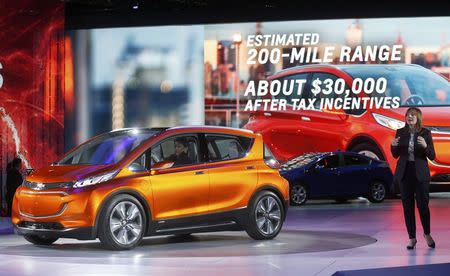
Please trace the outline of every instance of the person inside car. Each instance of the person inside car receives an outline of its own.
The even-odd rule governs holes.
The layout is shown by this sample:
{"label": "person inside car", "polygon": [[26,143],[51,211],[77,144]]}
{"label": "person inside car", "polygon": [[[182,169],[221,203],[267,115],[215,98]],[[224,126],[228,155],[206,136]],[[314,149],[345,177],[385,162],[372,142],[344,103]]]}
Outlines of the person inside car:
{"label": "person inside car", "polygon": [[182,138],[176,138],[174,142],[175,148],[175,153],[170,156],[169,156],[168,160],[174,162],[174,166],[189,164],[193,163],[193,161],[189,159],[188,150],[188,142],[186,138],[180,137]]}

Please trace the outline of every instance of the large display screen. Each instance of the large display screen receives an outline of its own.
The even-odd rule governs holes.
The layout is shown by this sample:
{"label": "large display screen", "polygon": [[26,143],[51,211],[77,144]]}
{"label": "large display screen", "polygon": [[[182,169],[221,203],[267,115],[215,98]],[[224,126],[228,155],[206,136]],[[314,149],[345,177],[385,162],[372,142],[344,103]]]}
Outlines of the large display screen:
{"label": "large display screen", "polygon": [[204,58],[205,66],[205,122],[208,124],[247,128],[263,135],[264,140],[276,158],[282,162],[311,152],[353,151],[373,158],[387,161],[394,172],[396,162],[390,152],[390,145],[397,130],[405,125],[405,113],[408,107],[419,107],[423,113],[423,125],[431,130],[437,154],[436,159],[429,163],[433,182],[447,179],[450,171],[450,124],[447,119],[450,114],[450,48],[446,38],[448,34],[446,27],[450,22],[448,17],[434,18],[391,18],[268,22],[211,25],[205,26]]}
{"label": "large display screen", "polygon": [[390,144],[397,130],[404,126],[404,117],[407,107],[419,106],[423,113],[423,125],[432,129],[437,155],[430,168],[432,176],[438,179],[450,173],[450,126],[447,119],[450,115],[450,48],[447,40],[450,17],[347,19],[223,24],[81,30],[68,33],[72,41],[75,90],[74,114],[76,127],[66,126],[66,133],[72,129],[73,145],[95,134],[116,128],[142,126],[151,127],[201,124],[245,128],[261,134],[274,157],[283,162],[310,152],[351,151],[388,162],[391,170],[395,170],[395,162],[390,152]]}
{"label": "large display screen", "polygon": [[404,125],[404,115],[407,107],[416,106],[422,108],[424,125],[432,130],[437,154],[431,170],[433,178],[446,175],[450,172],[450,88],[448,79],[450,75],[449,17],[394,18],[323,20],[172,26],[71,30],[62,35],[63,13],[53,5],[50,13],[43,12],[20,22],[6,13],[1,17],[20,25],[41,16],[53,19],[40,24],[32,35],[23,34],[11,40],[8,30],[1,32],[0,82],[1,170],[5,181],[7,163],[15,156],[21,157],[27,168],[36,168],[56,160],[65,151],[99,133],[125,127],[153,127],[203,124],[245,128],[261,134],[273,155],[282,162],[309,152],[353,151],[387,161],[394,169],[394,161],[388,149],[397,129]]}
{"label": "large display screen", "polygon": [[[66,90],[65,68],[64,9],[63,2],[55,0],[42,2],[24,1],[10,2],[6,5],[1,5],[0,14],[1,27],[0,36],[0,178],[0,184],[6,184],[7,178],[7,172],[14,158],[21,158],[24,170],[44,166],[54,160],[64,152],[64,108],[66,95],[71,89]],[[0,185],[0,200],[5,197],[6,185]],[[71,98],[68,93],[67,99]]]}

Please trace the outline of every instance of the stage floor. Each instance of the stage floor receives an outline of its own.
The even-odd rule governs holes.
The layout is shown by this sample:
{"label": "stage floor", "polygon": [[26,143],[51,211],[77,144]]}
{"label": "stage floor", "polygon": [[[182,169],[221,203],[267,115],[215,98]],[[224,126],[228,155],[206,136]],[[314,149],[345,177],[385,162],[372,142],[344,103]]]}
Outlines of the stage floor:
{"label": "stage floor", "polygon": [[401,201],[397,199],[388,200],[380,204],[372,204],[364,199],[353,200],[343,204],[337,204],[332,201],[310,201],[304,207],[291,207],[288,212],[287,219],[281,233],[274,241],[255,241],[249,238],[245,232],[222,232],[202,234],[195,234],[187,238],[169,236],[146,238],[140,246],[130,251],[116,252],[103,250],[98,241],[79,241],[67,239],[58,240],[53,246],[39,247],[29,244],[21,237],[13,234],[9,219],[0,217],[0,275],[127,275],[263,275],[331,275],[337,271],[359,269],[443,263],[450,262],[450,219],[450,193],[437,193],[431,195],[430,201],[432,234],[436,241],[437,246],[434,250],[427,247],[422,235],[422,229],[417,215],[417,230],[418,243],[415,251],[407,251],[405,247],[408,240],[403,220]]}

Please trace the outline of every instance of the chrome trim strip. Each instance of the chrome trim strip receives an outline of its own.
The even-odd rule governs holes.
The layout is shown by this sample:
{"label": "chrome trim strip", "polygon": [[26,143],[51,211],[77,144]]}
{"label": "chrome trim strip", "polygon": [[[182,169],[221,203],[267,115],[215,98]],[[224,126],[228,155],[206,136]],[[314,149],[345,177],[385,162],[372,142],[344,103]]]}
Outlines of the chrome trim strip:
{"label": "chrome trim strip", "polygon": [[450,140],[450,137],[432,137],[433,140]]}
{"label": "chrome trim strip", "polygon": [[65,192],[61,191],[40,191],[28,190],[24,190],[19,193],[23,194],[21,193],[26,194],[40,195],[49,194],[61,194],[65,196],[68,196],[69,194]]}
{"label": "chrome trim strip", "polygon": [[[430,130],[432,134],[448,134],[446,135],[450,134],[450,131],[440,130]],[[433,127],[429,127],[427,128],[431,128]]]}
{"label": "chrome trim strip", "polygon": [[440,164],[434,161],[428,159],[431,164],[437,167],[450,168],[450,165],[448,165]]}
{"label": "chrome trim strip", "polygon": [[229,221],[231,222],[217,224],[211,225],[205,225],[195,226],[185,227],[173,228],[158,230],[156,230],[156,233],[170,232],[174,231],[187,230],[197,229],[210,228],[219,226],[223,226],[236,225],[237,223],[233,221]]}
{"label": "chrome trim strip", "polygon": [[186,215],[181,217],[163,218],[159,219],[161,220],[156,220],[156,222],[164,222],[162,223],[170,222],[175,220],[188,218],[201,216],[205,216],[223,213],[228,212],[232,212],[242,210],[247,208],[247,206],[242,206],[244,207],[241,207],[226,211],[222,210],[216,211],[209,213],[205,213],[193,215]]}
{"label": "chrome trim strip", "polygon": [[74,230],[77,228],[72,228],[56,229],[35,229],[28,227],[24,227],[16,226],[17,229],[24,230],[40,231],[47,232],[45,231],[58,232],[65,232],[69,231]]}
{"label": "chrome trim strip", "polygon": [[30,214],[25,213],[20,210],[20,204],[19,207],[19,213],[21,216],[33,219],[40,219],[53,218],[61,215],[67,208],[68,204],[66,202],[61,209],[61,210],[56,213],[57,214],[46,216],[34,216]]}
{"label": "chrome trim strip", "polygon": [[431,180],[430,185],[450,185],[450,182],[440,182],[432,181]]}

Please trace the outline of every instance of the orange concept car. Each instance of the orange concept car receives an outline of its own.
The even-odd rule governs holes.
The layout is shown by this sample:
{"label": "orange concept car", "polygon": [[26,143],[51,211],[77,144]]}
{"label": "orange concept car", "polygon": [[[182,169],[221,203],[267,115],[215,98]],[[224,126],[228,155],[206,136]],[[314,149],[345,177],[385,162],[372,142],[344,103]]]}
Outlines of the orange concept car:
{"label": "orange concept car", "polygon": [[138,245],[144,236],[231,230],[245,230],[253,239],[272,239],[280,232],[288,208],[289,190],[288,182],[278,174],[277,163],[265,146],[261,136],[250,131],[229,128],[200,126],[189,127],[134,129],[123,129],[101,134],[73,149],[59,161],[33,172],[16,192],[13,204],[12,221],[17,232],[32,244],[48,245],[60,238],[74,238],[82,240],[99,239],[106,247],[117,250],[130,249]]}

